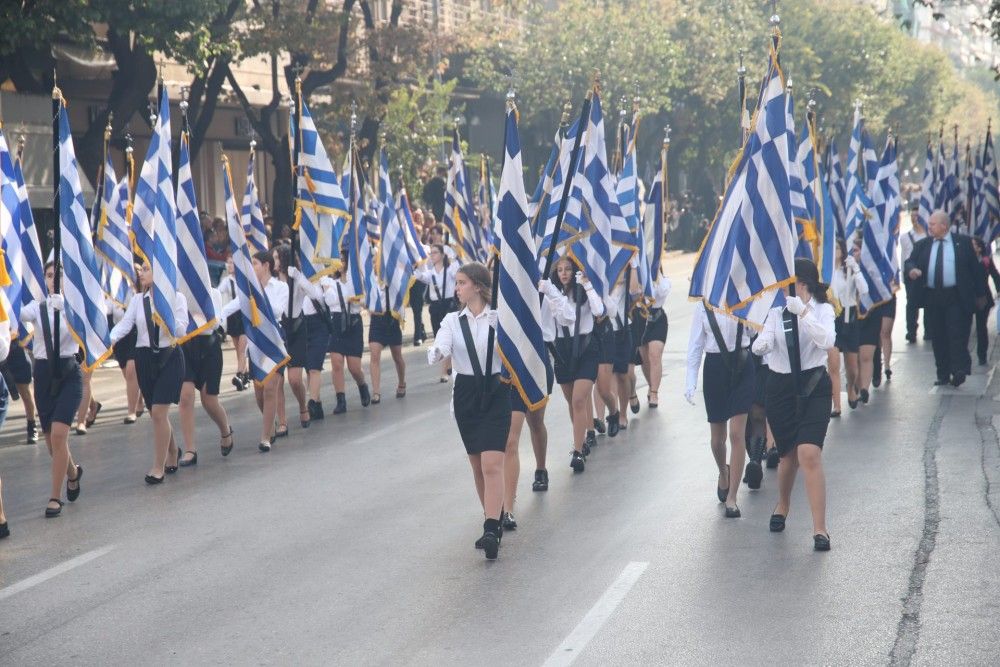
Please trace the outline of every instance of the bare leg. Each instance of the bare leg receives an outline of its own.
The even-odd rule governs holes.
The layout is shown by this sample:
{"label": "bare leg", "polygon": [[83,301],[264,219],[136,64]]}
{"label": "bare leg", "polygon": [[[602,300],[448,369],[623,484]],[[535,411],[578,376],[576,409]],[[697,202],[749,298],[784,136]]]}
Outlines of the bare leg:
{"label": "bare leg", "polygon": [[832,383],[833,411],[838,413],[841,412],[841,400],[840,351],[834,347],[828,350],[828,372],[831,378]]}
{"label": "bare leg", "polygon": [[83,388],[82,399],[78,408],[76,418],[77,425],[83,426],[88,413],[91,407],[92,395],[91,383],[92,373],[81,370],[83,383],[82,384]]}
{"label": "bare leg", "polygon": [[359,387],[365,383],[365,377],[362,368],[361,358],[359,357],[347,356],[347,368],[355,382]]}
{"label": "bare leg", "polygon": [[875,345],[861,345],[859,349],[859,371],[857,385],[859,391],[863,389],[867,390],[871,384],[873,373],[873,362],[875,350]]}
{"label": "bare leg", "polygon": [[150,409],[154,430],[154,458],[153,465],[148,474],[162,478],[173,438],[172,429],[168,416],[170,404],[154,404]]}
{"label": "bare leg", "polygon": [[477,454],[469,455],[469,459],[473,472],[474,482],[479,500],[485,511],[484,492],[485,486],[481,464],[481,455]]}
{"label": "bare leg", "polygon": [[571,424],[575,423],[573,417],[573,383],[567,383],[560,385],[566,400],[569,417]]}
{"label": "bare leg", "polygon": [[505,448],[504,464],[504,484],[503,509],[507,512],[513,512],[520,469],[519,448],[519,442],[522,429],[525,419],[525,412],[511,411],[511,425]]}
{"label": "bare leg", "polygon": [[263,416],[261,436],[260,442],[269,442],[274,434],[274,424],[277,407],[279,400],[279,387],[278,376],[269,379],[265,385],[259,389],[260,400]]}
{"label": "bare leg", "polygon": [[185,458],[188,453],[195,453],[197,450],[195,439],[195,422],[194,405],[196,390],[194,383],[185,381],[182,385],[178,412],[179,414],[182,436],[184,442]]}
{"label": "bare leg", "polygon": [[544,420],[545,412],[545,406],[535,411],[527,413],[526,418],[529,427],[532,445],[536,462],[536,470],[543,470],[546,466],[547,442],[547,431]]}
{"label": "bare leg", "polygon": [[308,414],[306,409],[307,403],[306,390],[303,371],[303,367],[294,367],[288,369],[287,375],[288,377],[288,383],[298,404],[300,419],[303,414]]}
{"label": "bare leg", "polygon": [[618,408],[620,425],[626,426],[628,422],[628,405],[632,390],[628,374],[615,373],[614,377],[616,381],[616,391],[618,399]]}
{"label": "bare leg", "polygon": [[30,384],[17,384],[18,393],[20,394],[25,415],[27,421],[34,421],[36,416],[36,410],[31,389],[32,385]]}
{"label": "bare leg", "polygon": [[406,367],[404,358],[402,354],[402,346],[398,345],[390,346],[390,350],[397,376],[397,385],[400,387],[405,388],[406,378]]}
{"label": "bare leg", "polygon": [[881,322],[881,328],[880,335],[883,360],[883,366],[885,371],[891,371],[892,341],[892,331],[894,324],[894,319],[884,317]]}
{"label": "bare leg", "polygon": [[[599,390],[596,387],[592,392],[592,397],[594,420],[603,420],[605,416],[605,406],[604,401],[600,394]],[[600,377],[598,377],[598,382],[600,381]]]}
{"label": "bare leg", "polygon": [[200,393],[202,406],[206,412],[219,429],[220,438],[224,438],[229,434],[230,426],[228,415],[221,403],[217,395],[211,395],[203,388]]}
{"label": "bare leg", "polygon": [[248,340],[245,335],[240,335],[234,338],[234,348],[237,360],[237,372],[244,373],[248,372],[248,366],[247,351]]}
{"label": "bare leg", "polygon": [[729,490],[726,505],[730,507],[736,506],[738,492],[743,475],[746,458],[746,443],[745,438],[746,430],[747,414],[740,414],[729,418],[729,437],[731,448],[730,456],[729,481]]}
{"label": "bare leg", "polygon": [[590,408],[591,404],[590,396],[594,383],[589,380],[579,379],[572,384],[572,413],[574,448],[577,452],[582,452],[587,429],[592,425]]}
{"label": "bare leg", "polygon": [[649,376],[648,374],[649,390],[657,396],[662,377],[662,357],[664,345],[661,341],[650,341],[648,344],[648,352]]}
{"label": "bare leg", "polygon": [[320,401],[321,383],[322,382],[321,371],[311,370],[308,373],[308,379],[309,397],[315,401]]}
{"label": "bare leg", "polygon": [[774,514],[779,514],[787,517],[790,506],[790,498],[798,468],[798,461],[796,453],[792,452],[791,454],[781,457],[778,469],[778,479],[779,495],[778,502],[774,510]]}
{"label": "bare leg", "polygon": [[[54,421],[51,425],[51,431],[44,434],[52,460],[50,498],[62,498],[62,486],[69,475],[75,477],[76,471],[75,463],[70,452],[68,443],[69,425]],[[49,507],[56,508],[56,503],[50,503]]]}
{"label": "bare leg", "polygon": [[646,380],[648,386],[651,381],[651,376],[649,360],[649,349],[647,344],[638,348],[641,362],[640,366],[644,377]]}
{"label": "bare leg", "polygon": [[286,402],[285,389],[285,380],[284,375],[279,373],[275,378],[275,416],[282,431],[287,428]]}
{"label": "bare leg", "polygon": [[126,364],[125,368],[123,372],[126,384],[127,416],[135,417],[141,405],[141,395],[135,368],[134,360],[129,360]]}
{"label": "bare leg", "polygon": [[803,472],[805,487],[811,510],[813,522],[813,534],[819,534],[828,535],[825,520],[826,500],[825,477],[822,465],[821,448],[811,444],[800,444],[796,449],[795,455]]}
{"label": "bare leg", "polygon": [[345,393],[345,381],[344,372],[345,360],[343,355],[336,353],[330,353],[331,367],[331,373],[332,383],[336,393]]}
{"label": "bare leg", "polygon": [[596,385],[599,393],[609,413],[612,414],[618,410],[618,399],[613,388],[613,379],[612,364],[599,364],[597,381]]}
{"label": "bare leg", "polygon": [[727,457],[726,439],[727,435],[727,425],[724,421],[717,423],[710,423],[710,445],[713,457],[718,469],[718,489],[729,489],[729,478],[726,473]]}
{"label": "bare leg", "polygon": [[847,392],[849,401],[854,401],[858,399],[859,353],[849,352],[844,352],[844,358],[845,372],[847,383]]}
{"label": "bare leg", "polygon": [[370,342],[370,361],[369,365],[371,381],[371,390],[373,394],[380,394],[380,383],[381,379],[380,362],[383,345],[376,342]]}
{"label": "bare leg", "polygon": [[6,518],[3,506],[2,493],[2,480],[0,480],[0,524],[6,524]]}
{"label": "bare leg", "polygon": [[482,471],[484,487],[483,492],[483,502],[486,519],[499,519],[503,501],[504,483],[504,452],[487,451],[480,454],[480,460]]}

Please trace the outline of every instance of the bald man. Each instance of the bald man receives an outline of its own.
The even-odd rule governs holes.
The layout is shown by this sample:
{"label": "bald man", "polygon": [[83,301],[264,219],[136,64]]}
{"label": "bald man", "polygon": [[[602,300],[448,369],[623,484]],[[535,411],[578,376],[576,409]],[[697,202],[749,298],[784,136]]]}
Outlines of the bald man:
{"label": "bald man", "polygon": [[985,303],[985,281],[982,275],[983,267],[979,261],[969,237],[952,231],[950,218],[944,211],[936,210],[930,216],[928,237],[917,242],[904,266],[905,275],[913,281],[916,299],[925,309],[925,326],[931,335],[937,375],[935,385],[960,386],[971,371],[971,358],[968,349],[972,318],[976,310]]}

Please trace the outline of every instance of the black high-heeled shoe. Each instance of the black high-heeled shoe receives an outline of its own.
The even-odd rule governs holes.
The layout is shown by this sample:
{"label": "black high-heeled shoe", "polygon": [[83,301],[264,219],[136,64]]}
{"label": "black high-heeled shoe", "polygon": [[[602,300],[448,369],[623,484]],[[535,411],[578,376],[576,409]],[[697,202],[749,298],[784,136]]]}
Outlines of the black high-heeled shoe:
{"label": "black high-heeled shoe", "polygon": [[577,451],[573,451],[570,464],[575,474],[576,473],[582,473],[585,469],[585,459],[583,454]]}
{"label": "black high-heeled shoe", "polygon": [[[67,478],[66,488],[67,498],[70,502],[74,502],[79,497],[81,490],[79,482],[82,477],[82,466],[78,465],[76,467],[76,478],[71,480]],[[69,485],[74,482],[77,486],[76,489],[71,489]]]}
{"label": "black high-heeled shoe", "polygon": [[814,551],[829,551],[831,547],[830,539],[828,535],[816,534],[814,537]]}
{"label": "black high-heeled shoe", "polygon": [[[729,490],[728,485],[726,488],[718,487],[717,485],[717,495],[719,502],[723,503],[727,500]],[[728,480],[729,477],[729,465],[725,465],[726,469],[725,475]]]}
{"label": "black high-heeled shoe", "polygon": [[196,451],[191,451],[192,457],[189,459],[179,458],[178,463],[179,467],[187,467],[197,465],[198,461],[198,455]]}
{"label": "black high-heeled shoe", "polygon": [[620,416],[617,412],[612,415],[610,415],[606,418],[607,422],[607,435],[611,438],[615,437],[620,432],[620,425],[619,420]]}
{"label": "black high-heeled shoe", "polygon": [[[232,450],[235,444],[234,433],[232,426],[230,425],[229,433],[220,440],[220,447],[221,453],[223,457],[228,456]],[[221,444],[225,439],[229,439],[230,443],[228,446]]]}
{"label": "black high-heeled shoe", "polygon": [[738,506],[731,507],[727,506],[725,508],[725,518],[741,518],[741,512]]}
{"label": "black high-heeled shoe", "polygon": [[493,519],[486,519],[484,523],[484,532],[481,541],[485,556],[487,560],[494,560],[497,558],[500,545],[501,525],[499,520]]}
{"label": "black high-heeled shoe", "polygon": [[868,389],[861,389],[859,393],[859,398],[860,402],[866,404],[869,402],[870,396]]}
{"label": "black high-heeled shoe", "polygon": [[548,477],[547,470],[543,469],[539,470],[536,470],[532,489],[535,492],[544,492],[548,490]]}
{"label": "black high-heeled shoe", "polygon": [[0,523],[0,539],[9,537],[10,533],[7,521],[3,523]]}
{"label": "black high-heeled shoe", "polygon": [[785,528],[786,515],[772,514],[770,518],[769,525],[770,532],[782,532]]}
{"label": "black high-heeled shoe", "polygon": [[603,435],[606,431],[605,425],[603,420],[595,418],[593,421],[594,426],[594,430]]}
{"label": "black high-heeled shoe", "polygon": [[147,474],[145,477],[145,482],[150,485],[161,484],[164,480],[164,476],[158,477]]}

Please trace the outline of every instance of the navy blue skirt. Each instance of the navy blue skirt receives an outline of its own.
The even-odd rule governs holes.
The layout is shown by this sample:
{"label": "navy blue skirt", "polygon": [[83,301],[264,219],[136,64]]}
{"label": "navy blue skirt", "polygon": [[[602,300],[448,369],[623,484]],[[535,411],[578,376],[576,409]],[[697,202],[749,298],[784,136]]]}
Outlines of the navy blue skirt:
{"label": "navy blue skirt", "polygon": [[588,380],[592,382],[596,380],[600,360],[597,342],[592,334],[580,335],[579,351],[576,360],[572,359],[573,337],[557,338],[552,347],[554,372],[556,382],[561,385],[572,383],[578,380]]}
{"label": "navy blue skirt", "polygon": [[220,383],[223,366],[223,356],[220,336],[214,333],[210,335],[198,335],[182,344],[185,370],[184,381],[193,383],[199,391],[204,388],[208,395],[218,396],[220,392]]}
{"label": "navy blue skirt", "polygon": [[499,375],[493,375],[488,382],[483,378],[467,375],[456,374],[453,395],[453,404],[456,421],[467,453],[471,455],[489,451],[504,452],[510,428],[511,408],[511,387],[499,381]]}
{"label": "navy blue skirt", "polygon": [[755,392],[755,366],[750,357],[750,351],[746,350],[744,359],[738,374],[734,376],[721,353],[706,353],[703,371],[703,391],[708,423],[724,423],[734,416],[748,413],[754,400]]}
{"label": "navy blue skirt", "polygon": [[318,314],[311,314],[306,316],[306,322],[308,330],[308,336],[306,354],[306,371],[322,371],[325,357],[330,347],[330,326],[324,315]]}
{"label": "navy blue skirt", "polygon": [[146,405],[150,407],[160,404],[179,404],[181,389],[185,376],[185,367],[184,356],[179,347],[175,346],[171,348],[161,348],[155,353],[150,347],[136,347],[135,364],[140,389]]}
{"label": "navy blue skirt", "polygon": [[343,319],[343,313],[333,313],[329,351],[344,356],[361,358],[364,346],[363,335],[363,323],[360,314],[350,314],[345,327]]}
{"label": "navy blue skirt", "polygon": [[293,320],[286,321],[287,328],[283,329],[283,335],[286,346],[286,350],[290,358],[288,368],[303,368],[307,366],[308,343],[308,323],[306,318],[301,316]]}
{"label": "navy blue skirt", "polygon": [[72,424],[82,400],[82,372],[75,357],[64,357],[60,359],[62,367],[60,379],[54,385],[49,360],[36,358],[34,368],[34,397],[39,420],[43,433],[50,433],[53,421],[68,425]]}
{"label": "navy blue skirt", "polygon": [[384,346],[402,346],[402,333],[399,321],[391,315],[387,313],[385,314],[373,314],[371,317],[368,338],[369,343],[378,343]]}
{"label": "navy blue skirt", "polygon": [[5,363],[15,384],[29,384],[32,380],[32,365],[24,349],[16,342],[12,341],[7,359]]}

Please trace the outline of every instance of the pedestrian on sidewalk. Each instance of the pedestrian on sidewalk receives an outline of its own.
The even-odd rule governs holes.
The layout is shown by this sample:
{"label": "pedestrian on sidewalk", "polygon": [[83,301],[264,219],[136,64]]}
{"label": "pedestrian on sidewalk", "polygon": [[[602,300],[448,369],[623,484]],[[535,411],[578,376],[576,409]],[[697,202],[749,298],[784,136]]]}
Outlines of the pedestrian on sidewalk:
{"label": "pedestrian on sidewalk", "polygon": [[[511,421],[510,386],[500,382],[501,363],[498,343],[494,341],[495,349],[489,354],[490,330],[497,327],[497,312],[488,307],[491,291],[491,274],[482,263],[474,262],[461,267],[456,274],[456,295],[463,309],[446,315],[432,346],[428,351],[428,363],[433,365],[447,358],[451,358],[455,373],[452,408],[473,472],[475,485],[485,516],[482,536],[475,545],[484,549],[486,558],[491,560],[497,557],[502,535],[501,518],[504,488],[504,457]],[[483,370],[489,357],[491,365]]]}
{"label": "pedestrian on sidewalk", "polygon": [[[188,311],[185,297],[178,292],[173,295],[174,332],[154,320],[151,290],[153,275],[149,263],[144,263],[139,270],[139,285],[143,292],[132,297],[121,321],[111,329],[110,340],[112,346],[127,336],[134,326],[137,330],[135,358],[138,381],[145,403],[149,407],[154,430],[154,463],[145,477],[147,484],[161,484],[166,474],[177,472],[179,454],[169,417],[170,404],[179,404],[182,384],[185,376],[184,356],[175,342],[186,330],[188,322]],[[167,340],[168,345],[160,347]]]}
{"label": "pedestrian on sidewalk", "polygon": [[[732,316],[713,311],[703,301],[695,305],[692,321],[687,354],[686,400],[693,406],[699,370],[704,356],[703,393],[707,417],[710,427],[710,446],[718,471],[717,494],[718,501],[725,504],[725,518],[740,518],[741,512],[737,503],[737,497],[746,459],[746,427],[748,414],[753,400],[755,384],[754,365],[750,359],[750,341],[742,323]],[[761,459],[751,460],[747,470],[748,488],[759,489],[763,475]],[[727,464],[727,433],[730,445]]]}
{"label": "pedestrian on sidewalk", "polygon": [[[770,520],[770,531],[783,532],[790,507],[790,498],[798,468],[802,468],[812,516],[814,549],[818,551],[830,550],[830,539],[826,524],[826,494],[822,452],[831,413],[831,380],[826,370],[827,352],[835,341],[834,308],[826,302],[827,286],[821,283],[816,265],[808,259],[795,259],[795,296],[786,296],[786,308],[775,307],[769,311],[762,330],[752,346],[753,353],[764,356],[770,370],[767,389],[767,418],[773,433],[780,458],[778,470],[779,498]],[[797,325],[798,336],[791,334]]]}
{"label": "pedestrian on sidewalk", "polygon": [[988,326],[989,314],[995,303],[989,287],[989,280],[993,280],[994,288],[1000,294],[1000,275],[993,260],[990,252],[981,239],[973,236],[972,240],[983,268],[982,277],[984,283],[985,301],[983,307],[977,307],[975,318],[977,341],[977,357],[979,366],[986,365],[989,345],[989,339]]}
{"label": "pedestrian on sidewalk", "polygon": [[[82,399],[82,375],[76,355],[79,346],[70,331],[63,313],[64,303],[63,296],[54,292],[55,267],[53,261],[45,265],[44,274],[49,295],[44,302],[33,302],[23,306],[20,315],[21,322],[32,325],[34,329],[32,353],[35,361],[33,371],[36,405],[39,422],[52,460],[51,491],[45,514],[48,519],[60,515],[62,507],[62,485],[65,480],[67,498],[71,503],[79,497],[82,466],[76,465],[69,448],[68,437],[71,424]],[[58,313],[61,319],[58,340],[54,336],[54,320]],[[4,344],[0,333],[0,348]],[[9,326],[8,322],[8,344],[9,348]]]}
{"label": "pedestrian on sidewalk", "polygon": [[971,371],[971,358],[968,348],[972,319],[976,310],[985,307],[987,286],[983,274],[983,266],[968,236],[952,231],[950,218],[944,211],[936,210],[930,215],[929,226],[930,236],[916,243],[910,257],[905,266],[905,271],[918,288],[918,301],[925,309],[925,325],[931,335],[937,378],[934,385],[961,386]]}

